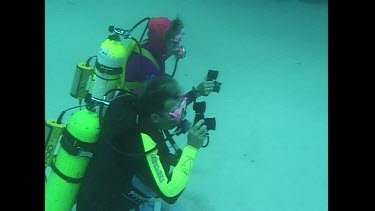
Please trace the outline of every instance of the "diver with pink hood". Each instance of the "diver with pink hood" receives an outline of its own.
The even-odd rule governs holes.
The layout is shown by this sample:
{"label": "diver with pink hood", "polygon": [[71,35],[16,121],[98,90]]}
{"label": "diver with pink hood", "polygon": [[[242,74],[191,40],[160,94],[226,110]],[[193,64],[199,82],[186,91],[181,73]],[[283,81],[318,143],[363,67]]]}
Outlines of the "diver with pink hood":
{"label": "diver with pink hood", "polygon": [[129,57],[125,70],[125,84],[128,89],[132,90],[139,86],[139,82],[141,82],[156,77],[161,76],[165,74],[165,62],[170,56],[175,55],[176,59],[184,58],[186,51],[180,44],[183,33],[183,22],[178,18],[172,21],[164,17],[160,17],[158,18],[150,18],[148,26],[148,40],[141,42],[142,54],[139,50],[133,51]]}
{"label": "diver with pink hood", "polygon": [[[125,88],[136,92],[137,87],[139,87],[140,83],[146,80],[164,75],[167,75],[165,69],[165,61],[172,56],[174,56],[176,60],[175,66],[172,74],[171,75],[173,78],[177,65],[178,61],[186,56],[186,49],[181,45],[181,41],[184,34],[184,29],[183,22],[178,17],[171,21],[171,20],[165,17],[157,17],[155,18],[150,18],[148,25],[148,39],[140,43],[142,51],[134,50],[130,55],[125,68]],[[195,88],[186,94],[188,98],[187,104],[189,104],[195,99],[200,96],[208,96],[214,89],[215,83],[211,81],[204,80]]]}

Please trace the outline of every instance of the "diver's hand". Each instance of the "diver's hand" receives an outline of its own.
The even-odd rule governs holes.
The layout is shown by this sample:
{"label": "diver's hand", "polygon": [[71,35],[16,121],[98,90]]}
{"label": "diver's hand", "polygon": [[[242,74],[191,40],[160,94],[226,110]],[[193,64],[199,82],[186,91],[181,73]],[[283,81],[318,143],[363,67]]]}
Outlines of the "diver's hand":
{"label": "diver's hand", "polygon": [[212,91],[213,93],[214,85],[214,81],[204,81],[200,83],[195,89],[197,94],[196,97],[198,97],[203,95],[204,96],[208,96]]}
{"label": "diver's hand", "polygon": [[193,126],[189,129],[187,137],[188,137],[188,139],[187,144],[193,147],[198,149],[202,146],[204,142],[207,137],[207,127],[204,123],[204,119],[201,119]]}

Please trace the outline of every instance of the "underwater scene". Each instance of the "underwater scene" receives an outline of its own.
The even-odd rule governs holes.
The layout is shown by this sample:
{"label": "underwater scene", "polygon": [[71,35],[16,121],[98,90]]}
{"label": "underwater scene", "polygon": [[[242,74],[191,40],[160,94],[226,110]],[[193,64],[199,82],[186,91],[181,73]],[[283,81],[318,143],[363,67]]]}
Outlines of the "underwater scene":
{"label": "underwater scene", "polygon": [[[188,97],[176,101],[166,114],[184,131],[178,135],[174,128],[169,130],[174,140],[165,146],[179,155],[174,166],[164,170],[163,155],[146,153],[130,162],[128,169],[120,172],[143,172],[138,174],[125,173],[123,179],[118,176],[120,171],[110,172],[112,162],[103,165],[106,180],[114,182],[100,188],[109,192],[101,195],[90,191],[84,196],[89,206],[106,207],[111,210],[248,211],[328,211],[328,0],[137,0],[47,0],[45,4],[45,117],[46,121],[45,142],[45,211],[89,210],[76,208],[78,195],[89,164],[96,152],[90,148],[97,140],[102,127],[102,121],[115,94],[133,85],[138,87],[138,78],[153,79],[163,74],[173,77],[181,89],[182,94],[191,93],[198,97],[193,101]],[[127,206],[125,201],[112,201],[109,195],[117,191],[125,199],[138,205]],[[142,143],[146,150],[146,142],[156,148],[160,145],[151,134],[149,140],[143,136]],[[162,115],[156,112],[149,120],[162,128]],[[127,183],[138,191],[121,192],[119,187]],[[137,63],[142,59],[132,59],[132,50],[139,56],[145,57],[144,64]],[[132,60],[135,66],[143,68],[141,72],[130,73]],[[158,99],[150,97],[148,107],[157,106]],[[196,148],[192,136],[205,141]],[[194,126],[200,120],[204,120],[205,128]],[[94,184],[102,182],[102,177],[97,177]],[[144,121],[137,113],[137,123]],[[106,95],[111,89],[116,89],[112,94]],[[170,140],[168,133],[164,133],[166,140]],[[117,126],[107,127],[116,131]],[[156,65],[156,74],[151,72]],[[139,170],[143,164],[146,170]],[[200,130],[202,134],[194,136]]]}

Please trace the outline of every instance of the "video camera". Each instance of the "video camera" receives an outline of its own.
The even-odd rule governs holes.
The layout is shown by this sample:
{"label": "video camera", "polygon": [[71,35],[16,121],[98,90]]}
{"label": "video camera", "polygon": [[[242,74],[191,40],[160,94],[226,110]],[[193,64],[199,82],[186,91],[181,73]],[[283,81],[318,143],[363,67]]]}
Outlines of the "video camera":
{"label": "video camera", "polygon": [[[204,114],[206,109],[206,102],[204,101],[200,102],[196,102],[194,99],[193,108],[194,112],[195,110],[195,115],[193,125],[197,122],[202,119],[204,119],[205,125],[207,126],[207,130],[215,130],[216,128],[216,120],[213,116],[213,118],[205,118]],[[219,92],[221,87],[221,82],[216,81],[218,76],[219,72],[215,70],[208,70],[206,81],[214,81],[214,85],[213,92]],[[191,123],[186,119],[182,120],[180,123],[178,127],[178,128],[182,129],[182,133],[186,133],[190,127]]]}
{"label": "video camera", "polygon": [[195,112],[194,124],[193,125],[197,122],[202,119],[204,119],[204,121],[207,127],[207,130],[215,130],[216,128],[216,120],[213,116],[213,118],[205,118],[204,113],[206,109],[206,102],[204,101],[200,102],[194,102],[193,107],[193,109]]}
{"label": "video camera", "polygon": [[207,81],[214,81],[214,85],[213,92],[217,92],[217,94],[220,90],[221,86],[221,82],[216,81],[217,77],[219,72],[215,70],[208,70],[207,77]]}
{"label": "video camera", "polygon": [[[199,102],[194,101],[193,108],[193,109],[195,112],[194,124],[193,125],[197,122],[203,118],[207,127],[207,130],[215,130],[216,128],[216,120],[213,116],[213,118],[205,118],[204,113],[206,109],[206,103],[205,101]],[[207,77],[206,81],[214,81],[214,85],[213,92],[217,92],[217,94],[220,90],[221,86],[222,83],[217,81],[217,79],[219,72],[215,70],[208,70]]]}

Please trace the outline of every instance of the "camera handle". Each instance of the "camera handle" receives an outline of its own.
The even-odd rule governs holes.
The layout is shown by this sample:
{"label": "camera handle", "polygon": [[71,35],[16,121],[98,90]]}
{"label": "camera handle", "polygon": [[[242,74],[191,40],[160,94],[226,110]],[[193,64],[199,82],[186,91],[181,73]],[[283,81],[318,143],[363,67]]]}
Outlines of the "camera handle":
{"label": "camera handle", "polygon": [[202,145],[202,148],[204,148],[208,146],[210,138],[209,135],[208,131],[207,133],[207,140],[206,144]]}

